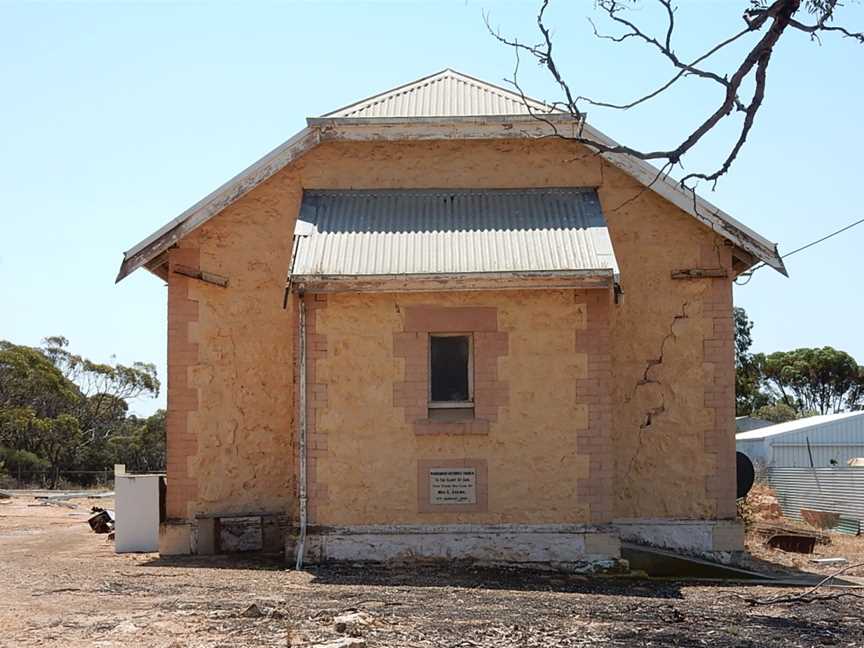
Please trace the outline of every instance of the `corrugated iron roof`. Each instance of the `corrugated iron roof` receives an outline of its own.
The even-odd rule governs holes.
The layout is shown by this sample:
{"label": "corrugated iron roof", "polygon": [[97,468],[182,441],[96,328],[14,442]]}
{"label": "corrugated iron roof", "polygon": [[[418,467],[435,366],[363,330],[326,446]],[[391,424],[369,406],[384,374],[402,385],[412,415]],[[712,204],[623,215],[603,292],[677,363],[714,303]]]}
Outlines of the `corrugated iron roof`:
{"label": "corrugated iron roof", "polygon": [[506,190],[307,190],[304,194],[297,226],[292,276],[340,276],[458,274],[489,272],[540,272],[574,270],[618,270],[598,196],[592,188],[554,188]]}
{"label": "corrugated iron roof", "polygon": [[[440,72],[360,101],[327,114],[322,117],[363,118],[432,117],[514,115],[530,114],[522,98],[518,93],[446,68]],[[550,107],[539,101],[528,99],[533,109],[539,112],[550,112]]]}
{"label": "corrugated iron roof", "polygon": [[[478,128],[478,122],[485,122],[487,130],[470,137],[479,139],[514,138],[533,138],[537,136],[532,130],[542,123],[530,116],[521,98],[517,93],[448,69],[331,112],[322,118],[309,118],[307,127],[130,249],[126,252],[117,277],[117,282],[140,267],[154,263],[159,265],[162,254],[184,237],[266,180],[319,144],[323,133],[331,140],[349,140],[361,134],[346,132],[355,127],[368,129],[360,138],[396,140],[401,136],[391,130],[370,131],[369,126],[386,122],[390,130],[397,121],[400,127],[420,128],[427,120],[436,122],[429,131],[414,133],[425,139],[458,139],[468,137],[467,130]],[[602,157],[734,244],[785,275],[786,271],[775,245],[702,198],[694,195],[672,178],[659,173],[655,167],[632,156],[615,154]],[[585,134],[612,146],[615,142],[586,123]],[[548,120],[570,119],[566,113],[553,110]],[[540,102],[529,100],[533,108],[549,111],[549,107]],[[500,122],[490,129],[490,120]],[[345,131],[337,131],[337,121]]]}
{"label": "corrugated iron roof", "polygon": [[850,418],[864,417],[864,412],[855,411],[851,412],[843,412],[834,414],[818,415],[767,426],[736,434],[736,440],[743,440],[760,439],[803,430],[818,429],[827,431],[828,427]]}

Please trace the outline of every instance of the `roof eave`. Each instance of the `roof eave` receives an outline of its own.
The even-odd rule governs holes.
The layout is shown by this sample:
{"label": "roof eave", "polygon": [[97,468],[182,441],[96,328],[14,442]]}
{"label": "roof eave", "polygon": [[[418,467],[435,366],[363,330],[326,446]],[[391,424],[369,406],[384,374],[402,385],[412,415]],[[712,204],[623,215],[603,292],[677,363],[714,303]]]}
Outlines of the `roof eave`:
{"label": "roof eave", "polygon": [[[584,124],[568,113],[554,113],[538,117],[525,114],[457,117],[353,118],[307,118],[308,126],[320,128],[322,140],[358,140],[435,139],[457,132],[466,139],[505,138],[535,138],[555,134],[564,137],[575,137],[577,128],[587,138],[609,146],[617,146],[616,142],[588,124]],[[634,156],[617,153],[603,153],[602,157],[701,222],[734,244],[784,275],[788,273],[774,243],[744,225],[673,178],[660,174],[660,170],[651,164]]]}
{"label": "roof eave", "polygon": [[290,277],[287,285],[293,290],[324,293],[345,292],[436,292],[442,289],[480,291],[493,290],[556,289],[611,289],[615,280],[615,270],[610,268],[594,268],[596,269],[524,271],[518,270],[452,273],[365,274],[359,275],[295,274]]}
{"label": "roof eave", "polygon": [[[666,174],[660,174],[660,170],[648,162],[631,155],[617,154],[603,154],[604,158],[659,194],[712,229],[782,274],[788,276],[787,270],[777,249],[777,245],[741,223],[725,212]],[[588,138],[609,146],[618,146],[617,142],[589,124],[585,124],[583,134]]]}
{"label": "roof eave", "polygon": [[[530,115],[505,115],[454,117],[368,118],[317,117],[307,119],[308,126],[125,253],[116,281],[120,280],[172,246],[189,233],[289,164],[323,141],[406,140],[441,139],[457,135],[465,139],[536,138],[556,133],[567,136],[560,128],[583,129],[583,135],[612,146],[615,142],[589,125],[582,125],[568,113],[544,115],[542,120]],[[621,154],[602,154],[605,159],[686,212],[734,244],[784,275],[788,274],[776,245],[747,227],[670,177],[661,175],[656,167],[635,157]]]}
{"label": "roof eave", "polygon": [[408,124],[419,126],[426,125],[456,125],[489,124],[495,125],[508,124],[528,124],[537,125],[546,122],[560,124],[578,125],[579,121],[569,114],[557,112],[533,115],[523,113],[500,115],[442,116],[400,117],[307,117],[306,122],[309,127],[358,126],[383,126],[392,125],[396,126]]}
{"label": "roof eave", "polygon": [[161,228],[125,252],[115,283],[121,280],[172,246],[184,236],[237,200],[319,143],[319,130],[306,127],[289,139],[225,183]]}

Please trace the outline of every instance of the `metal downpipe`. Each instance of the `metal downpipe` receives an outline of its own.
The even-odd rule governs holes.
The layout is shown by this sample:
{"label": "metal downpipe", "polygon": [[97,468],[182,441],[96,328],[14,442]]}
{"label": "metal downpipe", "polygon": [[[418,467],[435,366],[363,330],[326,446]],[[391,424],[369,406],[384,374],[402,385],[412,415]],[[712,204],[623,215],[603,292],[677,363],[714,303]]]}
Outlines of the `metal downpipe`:
{"label": "metal downpipe", "polygon": [[298,351],[299,357],[299,410],[298,415],[299,431],[298,435],[299,447],[299,498],[300,532],[297,549],[295,570],[302,570],[307,530],[308,518],[307,505],[307,412],[306,403],[307,399],[306,368],[307,359],[306,318],[305,296],[301,293],[299,297]]}

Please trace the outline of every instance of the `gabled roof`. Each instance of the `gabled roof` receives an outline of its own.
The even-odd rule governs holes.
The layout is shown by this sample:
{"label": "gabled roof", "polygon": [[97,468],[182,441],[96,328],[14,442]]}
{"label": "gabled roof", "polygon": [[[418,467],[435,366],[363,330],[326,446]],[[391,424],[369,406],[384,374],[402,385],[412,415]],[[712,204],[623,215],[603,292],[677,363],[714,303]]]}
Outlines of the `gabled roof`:
{"label": "gabled roof", "polygon": [[618,269],[598,196],[593,188],[531,188],[527,189],[471,189],[305,190],[295,232],[296,246],[291,272],[292,276],[365,277],[393,275],[437,275],[491,273],[547,273],[579,271],[613,276]]}
{"label": "gabled roof", "polygon": [[[163,253],[188,234],[324,140],[381,141],[452,139],[511,139],[544,137],[553,133],[550,123],[554,123],[561,134],[579,126],[569,114],[551,110],[542,102],[528,99],[534,110],[548,113],[542,122],[531,115],[518,94],[448,69],[438,73],[363,100],[318,118],[307,118],[307,127],[126,252],[117,277],[117,282],[142,265],[152,269],[160,265]],[[604,153],[603,158],[754,257],[786,275],[784,264],[774,244],[667,176],[658,177],[658,170],[649,163],[629,155]],[[610,145],[615,142],[589,125],[583,125],[585,135]]]}
{"label": "gabled roof", "polygon": [[[521,96],[517,93],[458,72],[448,68],[442,71],[357,102],[324,115],[325,118],[384,118],[407,117],[444,117],[474,115],[525,115],[530,114]],[[537,101],[528,99],[534,112],[550,112],[549,106]]]}

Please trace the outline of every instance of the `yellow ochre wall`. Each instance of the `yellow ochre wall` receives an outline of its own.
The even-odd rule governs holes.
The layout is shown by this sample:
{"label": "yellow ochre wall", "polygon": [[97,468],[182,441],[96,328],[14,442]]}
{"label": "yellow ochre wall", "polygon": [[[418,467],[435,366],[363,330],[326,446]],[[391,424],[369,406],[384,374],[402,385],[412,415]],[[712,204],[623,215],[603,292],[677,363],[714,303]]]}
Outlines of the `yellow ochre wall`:
{"label": "yellow ochre wall", "polygon": [[[326,353],[315,362],[315,383],[326,385],[325,405],[316,411],[313,441],[315,458],[314,483],[326,485],[326,497],[318,498],[313,492],[314,522],[325,525],[439,523],[577,523],[590,521],[588,502],[580,499],[577,484],[589,476],[588,459],[580,450],[577,435],[589,425],[587,407],[576,402],[576,385],[587,373],[587,355],[576,351],[576,334],[585,328],[586,308],[584,291],[545,291],[467,292],[411,294],[339,294],[326,296],[326,306],[315,315],[315,334],[326,337]],[[497,309],[497,330],[506,336],[507,352],[498,359],[498,377],[509,393],[486,434],[416,434],[402,407],[393,407],[393,385],[403,381],[406,360],[394,356],[394,336],[403,330],[405,314],[411,307],[431,305],[443,308],[484,307]],[[488,471],[488,510],[484,512],[418,514],[417,460],[485,459]],[[327,438],[323,452],[315,452],[314,438]],[[482,353],[475,341],[475,359]]]}
{"label": "yellow ochre wall", "polygon": [[[730,265],[732,249],[706,227],[576,144],[554,140],[516,141],[336,142],[322,144],[236,202],[185,239],[169,255],[170,265],[190,265],[230,278],[226,289],[169,273],[168,516],[188,520],[199,514],[271,510],[296,515],[294,380],[296,303],[282,308],[293,226],[304,188],[493,188],[597,186],[620,267],[624,301],[609,307],[611,381],[610,508],[602,518],[709,518],[734,516],[734,388],[732,366],[731,283],[729,279],[671,280],[671,269]],[[317,468],[328,475],[326,498],[319,498],[318,524],[408,522],[550,522],[595,521],[575,493],[577,478],[591,479],[585,459],[567,438],[585,417],[569,386],[581,361],[573,345],[578,301],[570,290],[422,295],[331,295],[316,317],[328,347],[319,369],[332,382],[318,423],[333,432]],[[510,353],[497,362],[510,396],[487,436],[415,436],[394,401],[393,383],[402,379],[391,336],[399,327],[398,304],[497,306],[500,328],[509,332]],[[483,456],[489,460],[489,512],[417,515],[415,462],[418,458]],[[495,479],[507,467],[508,480]]]}

